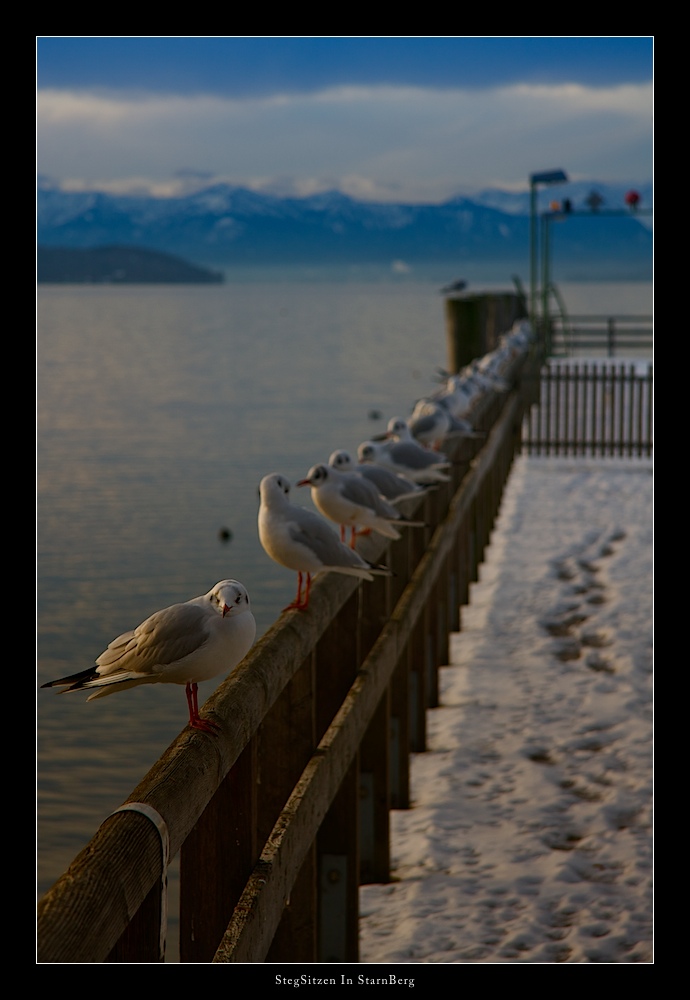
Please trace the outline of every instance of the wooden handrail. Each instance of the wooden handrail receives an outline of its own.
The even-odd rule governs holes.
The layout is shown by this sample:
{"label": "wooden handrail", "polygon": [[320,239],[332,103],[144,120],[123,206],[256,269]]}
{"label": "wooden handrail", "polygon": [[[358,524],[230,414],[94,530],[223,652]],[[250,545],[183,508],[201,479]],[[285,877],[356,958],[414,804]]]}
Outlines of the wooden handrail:
{"label": "wooden handrail", "polygon": [[[490,393],[479,420],[487,440],[461,443],[455,450],[454,482],[407,504],[410,513],[422,510],[429,529],[410,529],[399,542],[367,540],[366,557],[389,559],[397,577],[366,583],[332,573],[314,582],[308,614],[293,611],[282,616],[205,704],[219,728],[218,737],[185,728],[127,799],[148,804],[163,818],[169,834],[171,858],[181,851],[181,923],[185,940],[181,961],[262,961],[280,947],[281,929],[292,920],[303,920],[304,956],[316,961],[315,838],[329,857],[338,857],[338,822],[327,820],[337,807],[357,825],[356,761],[388,759],[391,721],[410,727],[409,747],[423,748],[423,710],[434,701],[436,668],[447,661],[447,636],[486,545],[512,459],[519,446],[522,414],[532,401],[531,379],[538,377],[538,361],[522,358],[511,375],[523,381],[509,394]],[[134,812],[118,812],[107,818],[88,845],[38,904],[38,962],[156,961],[160,926],[161,840],[151,820]],[[388,857],[362,859],[357,847],[346,864],[348,885],[347,954],[356,956],[356,891],[363,859],[380,880]],[[387,814],[393,798],[404,805],[406,780],[391,794],[386,773],[383,805],[367,819],[387,834]],[[407,691],[417,690],[420,703],[408,713]],[[401,665],[409,669],[417,684],[411,686],[407,672],[397,681]],[[305,916],[297,913],[300,898],[312,912]],[[292,933],[291,961],[299,960]],[[359,841],[356,827],[343,840]],[[223,862],[206,878],[215,858]],[[370,740],[383,749],[367,750]]]}
{"label": "wooden handrail", "polygon": [[454,543],[458,529],[499,459],[501,449],[514,434],[521,415],[523,400],[514,392],[485,447],[474,463],[472,471],[456,494],[444,522],[437,527],[431,542],[379,638],[363,664],[339,711],[303,773],[275,826],[250,879],[214,958],[214,962],[258,962],[265,958],[283,909],[306,853],[373,716],[413,630],[429,599],[433,588]]}

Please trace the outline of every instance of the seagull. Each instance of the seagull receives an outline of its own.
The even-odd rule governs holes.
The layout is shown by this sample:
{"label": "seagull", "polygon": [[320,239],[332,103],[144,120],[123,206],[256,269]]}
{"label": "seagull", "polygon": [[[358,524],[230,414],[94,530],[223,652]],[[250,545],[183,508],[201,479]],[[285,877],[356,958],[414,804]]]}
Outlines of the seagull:
{"label": "seagull", "polygon": [[469,420],[464,419],[453,416],[445,399],[422,398],[416,402],[412,415],[407,421],[412,437],[422,444],[435,450],[439,450],[442,441],[460,438],[470,439],[486,437],[485,432],[476,431]]}
{"label": "seagull", "polygon": [[441,462],[446,462],[446,456],[441,452],[435,449],[428,447],[414,436],[411,424],[403,418],[398,417],[394,417],[389,420],[387,427],[387,431],[382,440],[390,440],[401,443],[405,443],[414,446],[418,451],[427,453],[434,452],[434,461]]}
{"label": "seagull", "polygon": [[449,410],[438,402],[431,400],[419,400],[415,406],[412,415],[407,421],[410,433],[421,444],[439,452],[442,443],[451,430],[452,420]]}
{"label": "seagull", "polygon": [[401,536],[395,525],[423,526],[423,522],[406,520],[398,509],[385,500],[370,481],[352,472],[344,472],[322,464],[312,467],[305,478],[297,482],[298,486],[310,485],[313,503],[323,515],[341,526],[341,541],[345,540],[346,526],[351,528],[351,548],[354,548],[357,526],[376,531],[386,537],[398,540]]}
{"label": "seagull", "polygon": [[441,459],[441,455],[414,442],[389,440],[380,442],[376,441],[369,441],[361,443],[358,448],[358,458],[361,463],[373,463],[384,466],[396,473],[401,474],[418,483],[441,482],[449,482],[450,478],[445,471],[451,463]]}
{"label": "seagull", "polygon": [[453,417],[457,419],[469,418],[481,399],[482,393],[479,386],[467,374],[454,374],[442,373],[444,384],[438,392],[433,395],[435,399],[445,405]]}
{"label": "seagull", "polygon": [[255,639],[256,625],[246,588],[237,580],[227,579],[218,583],[207,594],[157,611],[134,629],[117,637],[97,659],[95,667],[46,683],[42,687],[66,687],[62,693],[94,689],[87,701],[143,684],[158,683],[185,684],[190,727],[213,734],[218,728],[217,724],[199,717],[197,684],[236,666],[250,649]]}
{"label": "seagull", "polygon": [[349,453],[343,449],[332,452],[328,462],[329,466],[344,472],[355,472],[372,482],[382,496],[390,502],[395,504],[425,492],[430,488],[396,473],[385,467],[370,462],[364,463],[355,463]]}
{"label": "seagull", "polygon": [[[259,487],[261,500],[258,518],[259,538],[264,549],[275,562],[298,573],[297,597],[286,609],[307,610],[313,576],[320,572],[337,572],[373,581],[374,575],[393,575],[387,567],[373,564],[364,559],[353,549],[341,542],[326,520],[317,513],[291,503],[289,496],[291,483],[283,476],[273,472],[262,479]],[[302,585],[306,575],[304,591]]]}
{"label": "seagull", "polygon": [[467,286],[467,281],[462,279],[458,279],[442,288],[439,291],[443,294],[458,293],[464,290]]}

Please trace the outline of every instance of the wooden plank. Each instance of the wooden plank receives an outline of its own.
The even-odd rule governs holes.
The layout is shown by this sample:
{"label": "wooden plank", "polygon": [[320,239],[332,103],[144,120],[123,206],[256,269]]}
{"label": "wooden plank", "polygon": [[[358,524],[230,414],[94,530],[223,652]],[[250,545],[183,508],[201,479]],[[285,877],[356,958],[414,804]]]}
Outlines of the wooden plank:
{"label": "wooden plank", "polygon": [[308,851],[286,900],[276,932],[266,955],[266,963],[314,963],[318,961],[318,877],[316,847],[314,842]]}
{"label": "wooden plank", "polygon": [[410,753],[409,684],[407,655],[403,655],[394,671],[390,688],[390,709],[389,734],[391,743],[390,754],[390,796],[391,808],[409,808],[410,800]]}
{"label": "wooden plank", "polygon": [[161,952],[160,927],[164,916],[162,902],[162,887],[160,883],[152,889],[116,944],[105,960],[108,963],[157,963],[165,960]]}
{"label": "wooden plank", "polygon": [[211,961],[246,882],[258,858],[256,833],[257,741],[252,739],[219,787],[183,845],[180,858],[180,961],[187,963],[207,963]]}
{"label": "wooden plank", "polygon": [[388,882],[390,874],[390,733],[389,729],[390,707],[390,685],[381,699],[362,740],[359,756],[360,839],[359,879],[360,883]]}
{"label": "wooden plank", "polygon": [[357,962],[359,958],[358,918],[359,914],[358,892],[359,882],[359,802],[360,792],[357,754],[356,752],[320,826],[316,839],[316,846],[319,900],[318,907],[319,918],[317,946],[317,960],[321,962]]}

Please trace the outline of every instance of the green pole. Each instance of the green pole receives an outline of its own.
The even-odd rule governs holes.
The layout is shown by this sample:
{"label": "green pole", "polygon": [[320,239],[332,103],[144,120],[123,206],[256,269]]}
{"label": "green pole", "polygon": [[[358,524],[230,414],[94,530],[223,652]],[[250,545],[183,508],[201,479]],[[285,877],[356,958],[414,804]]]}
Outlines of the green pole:
{"label": "green pole", "polygon": [[536,308],[537,286],[537,243],[536,220],[537,199],[536,198],[536,183],[530,178],[530,303],[529,308],[530,320],[536,332]]}

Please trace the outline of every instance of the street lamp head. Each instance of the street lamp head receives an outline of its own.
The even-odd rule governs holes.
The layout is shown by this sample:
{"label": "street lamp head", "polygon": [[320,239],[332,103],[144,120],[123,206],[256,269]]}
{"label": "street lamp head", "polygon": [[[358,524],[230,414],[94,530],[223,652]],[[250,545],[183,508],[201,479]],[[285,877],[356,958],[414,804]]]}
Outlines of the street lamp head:
{"label": "street lamp head", "polygon": [[540,184],[550,184],[568,182],[567,174],[561,169],[553,170],[530,174],[529,179],[531,187]]}

